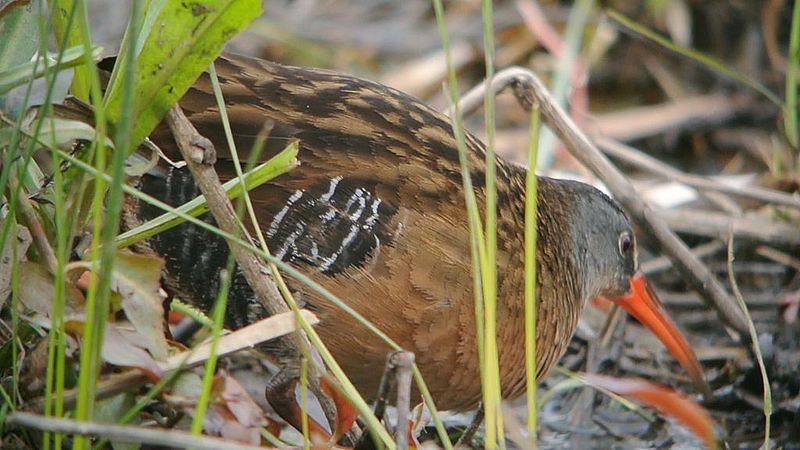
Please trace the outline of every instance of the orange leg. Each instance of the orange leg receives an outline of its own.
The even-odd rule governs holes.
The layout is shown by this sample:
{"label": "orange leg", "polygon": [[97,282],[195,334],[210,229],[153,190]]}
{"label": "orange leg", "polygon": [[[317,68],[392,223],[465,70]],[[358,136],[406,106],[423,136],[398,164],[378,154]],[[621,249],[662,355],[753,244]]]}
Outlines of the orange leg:
{"label": "orange leg", "polygon": [[[351,428],[356,419],[357,415],[354,409],[349,403],[334,380],[329,381],[327,374],[320,382],[320,386],[325,394],[333,400],[336,407],[336,414],[337,418],[332,436],[325,427],[312,418],[308,416],[309,438],[314,443],[324,443],[335,444],[341,436]],[[297,402],[295,396],[295,390],[299,377],[283,370],[272,378],[267,386],[265,394],[267,400],[272,407],[285,421],[298,430],[302,430],[302,408]]]}
{"label": "orange leg", "polygon": [[358,414],[342,391],[340,384],[327,373],[320,381],[320,386],[323,392],[333,400],[336,407],[337,414],[337,418],[332,438],[332,442],[337,442],[343,435],[351,429],[357,418]]}

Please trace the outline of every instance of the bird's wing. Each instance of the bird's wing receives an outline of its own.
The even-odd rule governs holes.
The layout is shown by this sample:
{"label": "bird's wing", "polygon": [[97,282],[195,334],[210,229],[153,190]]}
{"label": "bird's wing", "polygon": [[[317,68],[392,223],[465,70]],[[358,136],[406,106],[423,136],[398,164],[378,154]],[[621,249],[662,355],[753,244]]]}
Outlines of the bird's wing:
{"label": "bird's wing", "polygon": [[[335,274],[352,265],[363,266],[378,245],[391,245],[400,224],[395,216],[398,210],[407,209],[422,214],[452,215],[465,227],[462,183],[458,155],[450,123],[447,118],[414,98],[380,84],[323,70],[292,67],[226,54],[216,61],[216,68],[240,159],[247,160],[256,135],[266,127],[268,136],[261,160],[267,159],[283,149],[290,140],[299,139],[299,167],[253,193],[262,226],[267,233],[275,252],[290,261],[315,267],[320,271]],[[233,171],[210,79],[204,74],[179,103],[187,116],[203,134],[215,143],[218,158],[217,169],[223,179],[233,177]],[[468,152],[473,182],[480,187],[484,179],[483,149],[479,141],[467,136]],[[150,137],[172,158],[180,159],[168,129],[163,125]],[[458,207],[456,213],[441,210]]]}

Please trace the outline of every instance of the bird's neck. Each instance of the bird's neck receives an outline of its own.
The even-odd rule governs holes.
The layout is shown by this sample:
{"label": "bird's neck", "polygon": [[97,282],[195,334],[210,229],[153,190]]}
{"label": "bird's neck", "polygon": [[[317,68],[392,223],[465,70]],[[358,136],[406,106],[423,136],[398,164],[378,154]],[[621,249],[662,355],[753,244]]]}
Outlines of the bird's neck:
{"label": "bird's neck", "polygon": [[[573,193],[566,189],[559,180],[546,177],[537,177],[537,199],[536,248],[537,300],[555,303],[551,306],[560,310],[559,314],[569,316],[569,322],[575,322],[589,295],[588,288],[581,280],[587,279],[585,271],[591,266],[586,260],[585,243],[575,242],[582,237],[570,231],[571,224],[575,221],[573,207],[576,199]],[[499,192],[504,192],[506,197],[498,199],[498,252],[506,260],[499,263],[498,286],[502,307],[514,313],[524,309],[525,247],[525,182],[528,170],[515,168],[506,184]],[[540,306],[541,311],[545,312],[544,306]]]}

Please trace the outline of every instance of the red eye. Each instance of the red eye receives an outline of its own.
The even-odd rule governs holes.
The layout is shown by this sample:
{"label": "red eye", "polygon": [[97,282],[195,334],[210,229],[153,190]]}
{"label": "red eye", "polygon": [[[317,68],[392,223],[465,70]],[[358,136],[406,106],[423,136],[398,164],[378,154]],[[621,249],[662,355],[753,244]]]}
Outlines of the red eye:
{"label": "red eye", "polygon": [[620,255],[624,256],[628,254],[631,249],[633,244],[631,234],[627,231],[625,231],[620,234],[618,241],[618,246]]}

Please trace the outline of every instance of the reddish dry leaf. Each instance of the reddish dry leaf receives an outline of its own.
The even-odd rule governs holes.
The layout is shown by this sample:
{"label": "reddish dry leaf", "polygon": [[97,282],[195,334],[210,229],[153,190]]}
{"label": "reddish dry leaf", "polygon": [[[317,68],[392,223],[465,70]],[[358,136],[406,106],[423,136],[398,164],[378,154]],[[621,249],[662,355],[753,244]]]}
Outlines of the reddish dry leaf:
{"label": "reddish dry leaf", "polygon": [[[148,313],[140,314],[138,318],[147,317],[149,325],[135,324],[136,330],[122,328],[125,324],[107,324],[101,357],[107,362],[116,365],[141,369],[152,378],[157,378],[163,372],[154,359],[144,350],[154,339],[145,335],[142,330],[160,333],[166,350],[166,341],[163,334],[162,319],[160,315],[149,318],[162,309],[159,301],[158,307],[138,306],[135,310],[146,309]],[[20,272],[20,302],[31,321],[49,328],[51,324],[50,316],[52,311],[54,292],[54,278],[41,264],[30,262],[22,262]],[[83,331],[85,317],[84,306],[85,300],[80,290],[73,285],[67,283],[65,291],[64,321],[67,332],[80,335]],[[135,288],[125,287],[125,283],[137,282],[144,283],[143,277],[132,279],[119,277],[115,271],[116,283],[130,298],[138,301],[143,299],[138,294],[148,287],[144,284]],[[82,262],[71,264],[72,269],[80,269]],[[160,277],[160,266],[156,266],[156,272]],[[156,278],[156,288],[158,288],[158,278]],[[128,276],[134,271],[128,270]]]}
{"label": "reddish dry leaf", "polygon": [[593,374],[582,374],[587,384],[603,389],[653,408],[662,415],[673,418],[681,423],[693,433],[710,449],[716,448],[716,439],[713,422],[707,411],[700,405],[684,395],[674,390],[638,378],[617,378]]}
{"label": "reddish dry leaf", "polygon": [[790,324],[794,323],[797,319],[798,313],[800,310],[800,291],[796,291],[789,294],[785,295],[783,299],[778,304],[784,305],[783,318],[786,323]]}
{"label": "reddish dry leaf", "polygon": [[[114,294],[119,295],[121,307],[129,321],[134,325],[140,336],[141,341],[155,359],[164,361],[168,355],[168,348],[166,340],[163,319],[163,299],[161,295],[160,282],[161,271],[164,263],[162,259],[144,255],[138,255],[123,250],[116,253],[111,288]],[[93,267],[90,261],[79,261],[68,264],[67,272],[80,271],[87,271]],[[81,275],[79,283],[88,286],[90,274],[85,272]]]}
{"label": "reddish dry leaf", "polygon": [[[259,445],[261,440],[259,429],[269,424],[264,415],[263,411],[247,393],[240,383],[224,371],[220,370],[219,374],[214,377],[210,401],[203,422],[203,428],[207,433],[250,445]],[[191,415],[195,415],[195,404],[200,392],[202,382],[200,377],[192,372],[179,375],[171,394],[163,396],[166,400],[175,406],[179,407]]]}
{"label": "reddish dry leaf", "polygon": [[242,385],[234,378],[224,371],[220,370],[218,375],[224,382],[220,396],[224,403],[237,420],[244,426],[253,427],[262,427],[267,425],[267,421],[264,416],[264,412],[250,396]]}
{"label": "reddish dry leaf", "polygon": [[163,375],[162,370],[157,363],[141,345],[142,340],[141,335],[134,331],[121,329],[115,324],[107,324],[101,353],[102,359],[113,365],[137,368],[143,371],[150,377],[156,379]]}
{"label": "reddish dry leaf", "polygon": [[224,411],[216,407],[211,407],[207,412],[204,422],[204,428],[215,416],[217,417],[218,433],[223,439],[238,442],[249,445],[257,446],[261,443],[260,429],[253,427],[245,427],[240,423],[227,417],[223,418]]}
{"label": "reddish dry leaf", "polygon": [[[51,317],[54,295],[54,278],[41,264],[24,260],[20,265],[19,274],[20,278],[19,282],[20,288],[19,296],[20,304],[24,307],[27,318],[31,321],[47,328],[51,327]],[[65,290],[64,321],[84,321],[83,305],[85,301],[82,293],[74,286],[67,284]]]}
{"label": "reddish dry leaf", "polygon": [[117,253],[114,265],[114,272],[112,288],[122,296],[122,307],[128,319],[136,328],[144,340],[146,346],[155,359],[164,360],[168,355],[167,345],[164,332],[163,319],[164,314],[160,289],[160,283],[161,271],[164,264],[163,259],[121,251]]}
{"label": "reddish dry leaf", "polygon": [[357,412],[343,392],[341,387],[337,381],[331,376],[327,376],[320,380],[320,384],[322,389],[334,402],[336,406],[337,418],[333,435],[334,441],[338,441],[339,438],[350,429],[355,422],[358,416]]}

